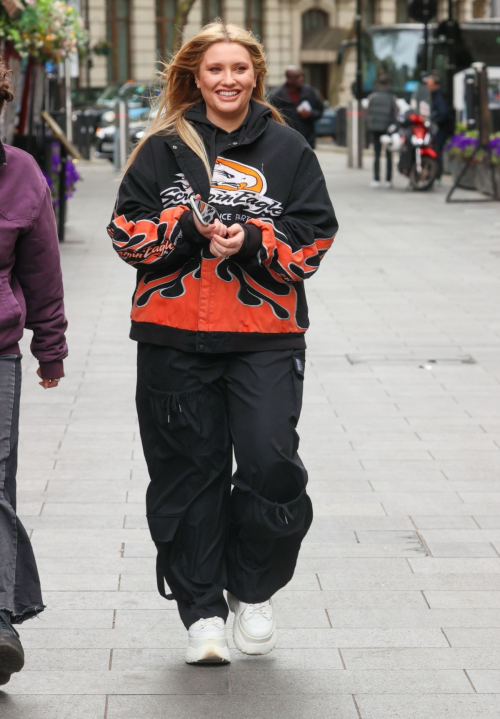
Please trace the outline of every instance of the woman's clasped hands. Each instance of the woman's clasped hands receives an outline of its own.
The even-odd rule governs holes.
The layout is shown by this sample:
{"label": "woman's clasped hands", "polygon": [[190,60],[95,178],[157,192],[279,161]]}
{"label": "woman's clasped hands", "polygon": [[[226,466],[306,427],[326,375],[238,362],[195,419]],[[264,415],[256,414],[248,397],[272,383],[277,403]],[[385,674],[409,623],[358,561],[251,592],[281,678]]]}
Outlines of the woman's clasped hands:
{"label": "woman's clasped hands", "polygon": [[245,234],[243,229],[240,224],[234,224],[229,227],[225,226],[218,218],[211,224],[207,226],[202,225],[194,215],[194,221],[197,229],[203,236],[210,240],[210,250],[211,254],[218,258],[226,258],[237,253],[241,248],[244,242]]}

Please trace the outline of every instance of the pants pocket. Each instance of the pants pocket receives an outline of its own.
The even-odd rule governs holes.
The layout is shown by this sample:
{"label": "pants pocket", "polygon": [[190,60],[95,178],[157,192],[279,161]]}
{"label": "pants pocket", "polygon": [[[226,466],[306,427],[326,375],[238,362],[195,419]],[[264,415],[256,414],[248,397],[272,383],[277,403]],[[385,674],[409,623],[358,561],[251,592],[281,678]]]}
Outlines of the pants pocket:
{"label": "pants pocket", "polygon": [[270,501],[254,492],[245,493],[234,488],[232,495],[232,510],[233,518],[240,516],[240,522],[241,536],[249,540],[258,541],[274,540],[279,539],[303,532],[308,529],[312,520],[312,503],[304,488],[297,497],[287,502],[278,503]]}
{"label": "pants pocket", "polygon": [[190,391],[182,392],[168,392],[148,386],[152,412],[162,437],[172,451],[182,455],[203,456],[212,453],[217,447],[217,443],[223,441],[224,418],[218,410],[215,398],[201,385]]}

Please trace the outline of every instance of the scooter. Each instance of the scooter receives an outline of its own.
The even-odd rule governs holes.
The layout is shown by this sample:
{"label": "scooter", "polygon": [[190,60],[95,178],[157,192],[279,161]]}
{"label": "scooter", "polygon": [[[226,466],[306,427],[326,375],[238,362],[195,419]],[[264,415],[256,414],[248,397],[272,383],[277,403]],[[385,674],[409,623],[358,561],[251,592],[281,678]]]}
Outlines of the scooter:
{"label": "scooter", "polygon": [[406,113],[405,118],[400,124],[402,131],[395,124],[390,126],[386,134],[381,137],[382,146],[387,150],[400,153],[398,168],[401,173],[409,178],[409,185],[412,190],[423,191],[431,188],[436,178],[438,170],[438,156],[436,151],[432,146],[431,129],[431,123],[421,115],[410,112]]}

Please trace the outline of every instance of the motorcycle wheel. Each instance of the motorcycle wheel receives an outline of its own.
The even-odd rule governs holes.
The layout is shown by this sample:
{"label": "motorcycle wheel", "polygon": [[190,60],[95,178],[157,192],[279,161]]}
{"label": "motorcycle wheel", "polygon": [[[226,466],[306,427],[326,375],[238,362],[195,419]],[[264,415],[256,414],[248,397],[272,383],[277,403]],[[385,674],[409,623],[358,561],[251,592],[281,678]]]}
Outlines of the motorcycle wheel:
{"label": "motorcycle wheel", "polygon": [[412,188],[417,191],[425,191],[431,188],[436,178],[438,168],[438,164],[437,160],[431,157],[425,155],[421,157],[422,166],[422,170],[419,174],[417,171],[416,164],[413,164],[410,171],[410,184]]}

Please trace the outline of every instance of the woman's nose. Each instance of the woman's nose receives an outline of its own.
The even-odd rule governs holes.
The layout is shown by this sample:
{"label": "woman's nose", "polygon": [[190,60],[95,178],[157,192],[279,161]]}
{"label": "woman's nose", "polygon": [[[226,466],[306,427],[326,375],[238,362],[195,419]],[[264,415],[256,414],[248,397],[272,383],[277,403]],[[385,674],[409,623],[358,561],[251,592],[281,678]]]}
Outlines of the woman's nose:
{"label": "woman's nose", "polygon": [[223,78],[223,82],[225,86],[231,86],[235,84],[235,80],[230,69],[229,69],[224,72]]}

